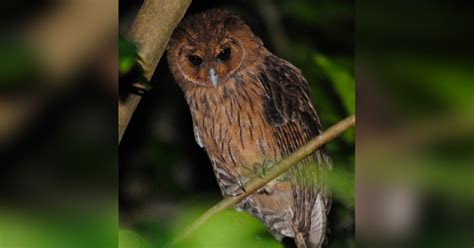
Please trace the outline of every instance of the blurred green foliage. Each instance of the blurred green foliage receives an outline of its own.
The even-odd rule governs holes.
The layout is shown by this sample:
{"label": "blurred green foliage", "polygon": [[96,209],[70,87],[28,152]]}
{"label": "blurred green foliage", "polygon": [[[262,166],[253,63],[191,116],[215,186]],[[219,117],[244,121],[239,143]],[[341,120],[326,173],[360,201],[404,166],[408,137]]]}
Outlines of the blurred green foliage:
{"label": "blurred green foliage", "polygon": [[[119,72],[120,80],[119,84],[122,86],[127,86],[127,88],[134,85],[137,89],[144,90],[150,90],[152,87],[148,79],[145,78],[144,71],[140,63],[140,57],[137,52],[137,47],[135,43],[121,35],[119,35]],[[128,92],[127,90],[123,90],[124,93]]]}
{"label": "blurred green foliage", "polygon": [[[313,1],[309,0],[287,1],[278,1],[279,9],[286,15],[297,21],[301,24],[316,27],[327,33],[336,34],[342,30],[334,30],[334,27],[344,22],[349,22],[355,18],[354,13],[353,3],[345,1]],[[336,37],[345,40],[352,38],[350,37],[345,37],[340,36]],[[330,37],[330,39],[334,39],[334,37]]]}
{"label": "blurred green foliage", "polygon": [[339,95],[341,101],[344,105],[348,113],[355,113],[355,82],[352,73],[345,68],[339,65],[322,55],[318,54],[314,57],[315,64],[320,67],[328,78],[333,84],[336,90]]}
{"label": "blurred green foliage", "polygon": [[56,211],[19,211],[3,208],[0,211],[0,247],[17,248],[59,248],[68,247],[72,248],[95,247],[117,247],[117,234],[116,230],[117,222],[116,214],[116,210],[108,209],[98,209],[79,212],[75,209],[69,209],[69,212],[66,208]]}
{"label": "blurred green foliage", "polygon": [[37,55],[28,47],[17,40],[4,38],[0,37],[0,53],[1,57],[0,62],[0,85],[1,89],[6,90],[19,89],[33,84],[33,79],[38,80],[40,65],[37,60]]}
{"label": "blurred green foliage", "polygon": [[[400,225],[395,232],[386,232],[366,230],[358,231],[359,241],[378,247],[386,247],[395,242],[400,247],[461,247],[472,246],[474,185],[472,180],[474,155],[473,115],[474,67],[472,60],[472,44],[471,27],[465,23],[473,23],[472,2],[420,1],[383,1],[360,1],[357,6],[357,45],[358,86],[362,85],[357,97],[358,103],[358,130],[364,130],[359,133],[358,144],[368,144],[358,147],[358,180],[367,183],[373,183],[369,187],[380,189],[403,187],[403,191],[396,193],[413,203],[395,208],[401,215],[399,219],[408,218],[408,225]],[[368,216],[362,224],[380,221],[379,215]],[[374,196],[358,194],[363,200]],[[383,214],[385,209],[375,209]]]}
{"label": "blurred green foliage", "polygon": [[151,247],[149,243],[142,237],[134,232],[129,230],[120,230],[118,236],[119,248],[149,248]]}
{"label": "blurred green foliage", "polygon": [[[204,211],[211,206],[212,202],[205,204],[198,202],[190,202],[184,205],[180,215],[172,221],[166,220],[157,220],[151,221],[147,224],[143,223],[134,229],[144,235],[146,239],[135,232],[127,230],[122,230],[119,236],[120,248],[153,247],[177,247],[188,248],[225,247],[233,248],[248,247],[259,247],[278,248],[283,246],[273,238],[260,221],[243,212],[238,212],[234,210],[227,210],[219,213],[213,216],[197,230],[188,237],[171,246],[173,239],[182,234],[185,228],[189,225]],[[152,240],[151,244],[144,240]]]}
{"label": "blurred green foliage", "polygon": [[[400,98],[404,100],[397,103],[406,110],[408,114],[413,114],[417,115],[422,110],[424,114],[431,114],[435,111],[450,111],[456,109],[456,111],[473,111],[472,96],[472,92],[474,92],[474,63],[470,61],[448,57],[419,57],[411,54],[392,54],[390,61],[378,66],[376,74],[388,78],[388,82],[382,84],[395,99]],[[376,63],[383,58],[376,55],[370,57],[370,63]]]}
{"label": "blurred green foliage", "polygon": [[[217,214],[209,219],[206,223],[190,236],[184,240],[177,243],[175,247],[184,248],[226,247],[233,248],[247,247],[252,248],[264,247],[273,248],[279,248],[283,246],[271,236],[261,222],[246,213],[233,210],[228,210]],[[196,212],[189,212],[176,221],[176,234],[180,234],[185,226],[190,225],[189,220],[193,220],[197,217]]]}
{"label": "blurred green foliage", "polygon": [[119,35],[119,71],[120,75],[124,75],[130,72],[137,64],[138,55],[137,54],[137,48],[135,44],[121,35]]}
{"label": "blurred green foliage", "polygon": [[330,186],[333,194],[333,198],[340,202],[349,209],[354,209],[355,205],[355,188],[354,190],[355,180],[354,171],[338,167],[334,167],[330,174]]}

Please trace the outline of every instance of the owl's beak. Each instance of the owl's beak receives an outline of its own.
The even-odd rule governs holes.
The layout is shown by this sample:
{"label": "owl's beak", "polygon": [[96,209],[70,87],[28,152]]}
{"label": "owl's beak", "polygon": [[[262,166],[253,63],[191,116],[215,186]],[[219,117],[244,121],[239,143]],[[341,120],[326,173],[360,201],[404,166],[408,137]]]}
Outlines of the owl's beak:
{"label": "owl's beak", "polygon": [[209,75],[211,82],[214,87],[217,87],[218,77],[218,76],[215,70],[213,69],[215,68],[211,68],[209,71]]}

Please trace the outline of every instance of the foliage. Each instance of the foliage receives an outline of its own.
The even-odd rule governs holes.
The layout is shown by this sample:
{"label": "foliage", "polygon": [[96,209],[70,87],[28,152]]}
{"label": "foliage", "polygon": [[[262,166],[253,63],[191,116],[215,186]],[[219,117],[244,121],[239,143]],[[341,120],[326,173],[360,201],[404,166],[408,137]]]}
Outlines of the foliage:
{"label": "foliage", "polygon": [[[140,63],[140,57],[137,52],[137,48],[136,44],[132,41],[126,38],[119,34],[119,74],[120,86],[126,86],[127,89],[132,86],[136,88],[131,91],[138,89],[139,91],[146,90],[150,90],[152,87],[149,81],[145,78],[144,71]],[[124,90],[120,93],[125,93],[128,91]]]}
{"label": "foliage", "polygon": [[150,245],[145,239],[134,232],[129,230],[120,230],[118,235],[119,241],[119,248],[148,248],[151,246]]}
{"label": "foliage", "polygon": [[124,75],[130,72],[137,64],[138,55],[137,54],[137,48],[135,44],[121,35],[119,35],[119,69],[120,75]]}
{"label": "foliage", "polygon": [[1,56],[0,63],[0,87],[4,90],[9,90],[22,88],[33,85],[29,81],[38,80],[40,66],[37,60],[37,55],[29,48],[24,44],[16,40],[1,38],[0,36],[0,52]]}
{"label": "foliage", "polygon": [[314,58],[315,64],[321,68],[325,74],[332,82],[335,88],[337,93],[339,94],[340,100],[344,105],[348,113],[355,113],[355,83],[354,78],[348,70],[339,65],[322,55],[318,54]]}
{"label": "foliage", "polygon": [[[282,247],[280,243],[273,239],[261,222],[245,213],[232,210],[224,211],[212,217],[207,222],[188,238],[176,244],[176,247],[183,248],[227,247],[231,248],[250,247],[248,248],[259,247],[278,248]],[[177,222],[177,226],[185,227],[184,223],[188,224],[189,220],[194,220],[196,216],[184,216]],[[177,234],[183,229],[181,228],[177,228]]]}
{"label": "foliage", "polygon": [[116,215],[110,214],[116,212],[116,209],[108,208],[89,210],[79,213],[77,208],[63,209],[59,211],[53,211],[42,209],[39,211],[18,211],[5,208],[0,208],[0,246],[12,248],[56,248],[69,247],[73,248],[92,247],[116,247],[117,234],[115,227],[117,223]]}

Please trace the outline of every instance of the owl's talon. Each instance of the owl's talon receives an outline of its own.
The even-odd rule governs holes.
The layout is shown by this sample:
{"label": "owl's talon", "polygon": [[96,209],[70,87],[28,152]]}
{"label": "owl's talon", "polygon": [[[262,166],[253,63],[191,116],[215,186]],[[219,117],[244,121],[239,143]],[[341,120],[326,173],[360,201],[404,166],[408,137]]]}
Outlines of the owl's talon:
{"label": "owl's talon", "polygon": [[246,193],[247,191],[245,189],[244,185],[240,179],[238,179],[237,182],[238,185],[242,191]]}
{"label": "owl's talon", "polygon": [[233,185],[225,188],[224,190],[224,194],[229,197],[236,197],[242,194],[247,192],[244,186],[244,184],[249,180],[245,178],[240,176],[239,177]]}
{"label": "owl's talon", "polygon": [[295,224],[296,223],[292,223],[291,226],[293,230],[294,234],[294,240],[298,248],[299,247],[306,248],[307,246],[304,238],[302,234],[298,229]]}
{"label": "owl's talon", "polygon": [[261,164],[257,163],[256,163],[253,165],[254,173],[256,176],[262,179],[265,175],[267,170],[268,170],[273,167],[273,162],[270,160],[265,159]]}
{"label": "owl's talon", "polygon": [[243,192],[239,185],[234,185],[236,186],[229,187],[224,190],[224,193],[226,197],[236,197],[242,194]]}

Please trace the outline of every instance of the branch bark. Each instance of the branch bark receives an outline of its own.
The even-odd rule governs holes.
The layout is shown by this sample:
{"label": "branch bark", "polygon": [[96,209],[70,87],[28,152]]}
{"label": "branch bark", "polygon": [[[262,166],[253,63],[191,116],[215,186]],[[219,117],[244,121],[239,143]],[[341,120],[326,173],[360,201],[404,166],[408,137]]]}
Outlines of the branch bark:
{"label": "branch bark", "polygon": [[173,241],[174,244],[186,238],[200,226],[206,222],[212,216],[226,209],[234,206],[251,194],[285,172],[290,168],[311,154],[317,149],[338,136],[346,130],[355,126],[355,115],[352,115],[334,125],[324,132],[313,139],[293,153],[284,159],[275,164],[265,175],[263,178],[256,177],[249,181],[244,187],[247,191],[238,196],[226,198],[222,200],[199,217],[179,236]]}
{"label": "branch bark", "polygon": [[[134,21],[128,34],[129,38],[137,43],[139,62],[143,69],[145,78],[150,81],[158,63],[165,49],[169,39],[173,31],[184,15],[192,0],[145,0]],[[130,92],[124,101],[119,101],[119,125],[118,129],[119,143],[137,106],[141,99],[141,96]]]}

